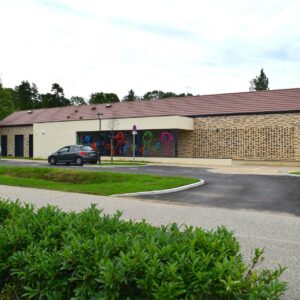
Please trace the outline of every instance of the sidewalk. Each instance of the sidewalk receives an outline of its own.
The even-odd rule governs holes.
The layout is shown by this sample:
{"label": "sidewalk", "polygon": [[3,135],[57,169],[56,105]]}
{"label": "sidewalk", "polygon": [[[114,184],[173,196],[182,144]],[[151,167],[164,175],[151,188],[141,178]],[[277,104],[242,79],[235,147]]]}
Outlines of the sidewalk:
{"label": "sidewalk", "polygon": [[209,170],[210,172],[226,174],[245,174],[264,175],[287,175],[292,172],[300,172],[300,167],[275,166],[269,166],[241,165],[241,166],[219,167],[213,168]]}
{"label": "sidewalk", "polygon": [[105,213],[112,214],[118,210],[123,211],[123,219],[146,220],[155,225],[169,224],[175,222],[188,225],[199,226],[208,229],[214,229],[218,226],[223,225],[234,231],[235,235],[240,242],[244,256],[248,260],[256,247],[265,248],[265,254],[266,260],[260,267],[275,267],[279,264],[288,268],[281,278],[289,282],[289,289],[284,299],[297,299],[300,294],[300,218],[285,214],[277,214],[240,210],[230,210],[198,206],[173,204],[126,198],[120,198],[69,193],[28,188],[5,186],[0,186],[0,197],[13,200],[18,199],[22,202],[35,204],[37,208],[48,204],[55,205],[64,210],[71,211],[69,210],[79,211],[88,207],[93,203],[96,203],[98,207],[103,209]]}

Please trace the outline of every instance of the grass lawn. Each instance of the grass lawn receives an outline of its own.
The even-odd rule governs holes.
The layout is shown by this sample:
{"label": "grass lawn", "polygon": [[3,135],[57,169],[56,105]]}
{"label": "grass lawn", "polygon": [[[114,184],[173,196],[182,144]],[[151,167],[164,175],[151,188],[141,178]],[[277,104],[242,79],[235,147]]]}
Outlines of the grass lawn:
{"label": "grass lawn", "polygon": [[298,172],[292,172],[289,174],[300,175],[300,171]]}
{"label": "grass lawn", "polygon": [[12,167],[0,166],[0,184],[5,185],[40,188],[44,189],[74,192],[98,195],[108,195],[125,193],[146,191],[167,189],[176,187],[197,182],[199,179],[191,178],[179,177],[132,174],[105,172],[69,170],[54,168],[20,167]]}

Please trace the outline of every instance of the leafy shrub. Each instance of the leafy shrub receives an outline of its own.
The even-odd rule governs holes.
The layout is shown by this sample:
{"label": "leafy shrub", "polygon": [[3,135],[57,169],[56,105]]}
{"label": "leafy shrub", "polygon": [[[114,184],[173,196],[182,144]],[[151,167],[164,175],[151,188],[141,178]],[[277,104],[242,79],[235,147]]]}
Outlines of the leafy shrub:
{"label": "leafy shrub", "polygon": [[285,289],[287,284],[278,279],[284,269],[255,271],[253,267],[260,261],[263,252],[257,249],[251,267],[244,264],[239,245],[232,233],[222,227],[214,231],[206,231],[199,228],[186,227],[180,228],[175,224],[157,228],[146,223],[120,220],[120,212],[112,216],[105,215],[94,206],[80,213],[64,212],[54,207],[48,206],[35,211],[32,206],[0,200],[0,299],[7,299],[278,299]]}

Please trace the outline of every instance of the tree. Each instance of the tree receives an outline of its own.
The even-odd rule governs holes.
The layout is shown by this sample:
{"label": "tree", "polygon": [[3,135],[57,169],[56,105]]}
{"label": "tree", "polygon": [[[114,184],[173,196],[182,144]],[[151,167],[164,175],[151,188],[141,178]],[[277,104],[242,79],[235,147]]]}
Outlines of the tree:
{"label": "tree", "polygon": [[168,92],[164,93],[163,99],[164,98],[171,98],[179,96],[175,93],[171,92]]}
{"label": "tree", "polygon": [[116,114],[114,111],[112,114],[112,118],[108,121],[108,125],[110,132],[110,150],[111,164],[113,164],[113,160],[114,148],[113,146],[114,132],[117,128],[119,124],[118,120],[117,119]]}
{"label": "tree", "polygon": [[52,106],[51,105],[52,100],[52,95],[51,93],[47,93],[45,94],[40,94],[40,100],[41,100],[39,104],[39,108],[45,108],[54,107]]}
{"label": "tree", "polygon": [[41,104],[40,106],[44,108],[58,107],[71,105],[71,103],[69,99],[65,98],[63,88],[57,83],[53,83],[52,86],[51,91],[52,93],[41,94],[40,96],[41,100]]}
{"label": "tree", "polygon": [[163,97],[165,93],[162,91],[156,90],[152,90],[154,91],[150,91],[144,94],[143,99],[144,100],[158,99],[163,98]]}
{"label": "tree", "polygon": [[107,93],[99,92],[101,93],[96,92],[98,93],[92,93],[89,100],[89,104],[99,104],[104,103],[119,102],[119,99],[117,95],[113,93]]}
{"label": "tree", "polygon": [[82,105],[86,104],[86,103],[83,97],[76,96],[72,96],[70,99],[71,106],[72,105]]}
{"label": "tree", "polygon": [[261,69],[260,74],[260,75],[250,81],[250,86],[249,90],[252,91],[256,91],[269,90],[269,81],[263,69]]}
{"label": "tree", "polygon": [[32,96],[33,108],[38,108],[39,106],[40,98],[40,94],[39,96],[38,90],[36,84],[32,83],[31,89],[32,93]]}
{"label": "tree", "polygon": [[104,101],[106,101],[104,93],[102,92],[98,93],[98,92],[96,93],[92,93],[89,100],[89,104],[94,104],[107,103]]}
{"label": "tree", "polygon": [[128,91],[128,95],[124,96],[123,101],[137,101],[141,99],[135,94],[135,93],[132,89]]}
{"label": "tree", "polygon": [[184,94],[186,93],[183,93],[179,94],[175,97],[180,97],[193,96],[193,94],[189,93]]}
{"label": "tree", "polygon": [[52,86],[51,91],[54,99],[57,99],[58,104],[59,103],[63,103],[65,101],[64,92],[63,88],[57,83],[53,83]]}
{"label": "tree", "polygon": [[15,108],[22,110],[30,109],[35,108],[38,100],[38,90],[35,84],[29,85],[31,84],[27,81],[22,81],[21,84],[15,87],[15,91],[14,104]]}
{"label": "tree", "polygon": [[187,94],[183,93],[179,94],[177,94],[173,92],[165,92],[158,90],[154,90],[150,92],[148,92],[143,96],[143,100],[160,99],[170,98],[177,97],[193,96],[193,95],[189,93]]}
{"label": "tree", "polygon": [[115,102],[120,102],[119,98],[118,98],[117,94],[113,93],[105,93],[106,101],[107,99],[108,103]]}
{"label": "tree", "polygon": [[14,110],[13,100],[14,90],[9,88],[3,88],[3,87],[0,81],[0,120],[1,120],[12,113]]}

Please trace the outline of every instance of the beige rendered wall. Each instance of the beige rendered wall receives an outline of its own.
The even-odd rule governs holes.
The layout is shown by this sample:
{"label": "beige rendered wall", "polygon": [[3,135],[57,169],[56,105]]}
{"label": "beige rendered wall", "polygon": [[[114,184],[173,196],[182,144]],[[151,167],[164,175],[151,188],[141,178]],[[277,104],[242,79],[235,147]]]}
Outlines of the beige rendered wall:
{"label": "beige rendered wall", "polygon": [[23,135],[24,137],[24,157],[29,157],[29,135],[34,133],[33,132],[33,127],[31,126],[16,126],[12,127],[0,127],[0,136],[3,135],[7,135],[7,154],[10,156],[15,156],[15,135]]}
{"label": "beige rendered wall", "polygon": [[[99,131],[99,120],[82,120],[80,121],[50,122],[48,123],[37,123],[33,125],[34,145],[34,157],[39,158],[45,158],[53,152],[66,145],[76,144],[76,133],[84,131]],[[115,123],[114,130],[131,130],[133,125],[136,125],[138,130],[153,129],[174,129],[178,128],[188,130],[194,130],[194,120],[191,118],[176,116],[167,116],[165,117],[130,118],[116,119]],[[111,119],[103,119],[101,122],[101,130],[106,131],[111,130]]]}
{"label": "beige rendered wall", "polygon": [[238,116],[212,117],[199,118],[195,119],[195,129],[192,134],[193,138],[192,140],[188,134],[185,138],[181,133],[182,140],[179,143],[181,149],[187,148],[192,150],[187,151],[185,157],[183,152],[179,152],[181,157],[208,158],[229,158],[241,160],[284,160],[291,161],[300,160],[300,113],[294,113],[292,114],[279,114],[257,115]]}

